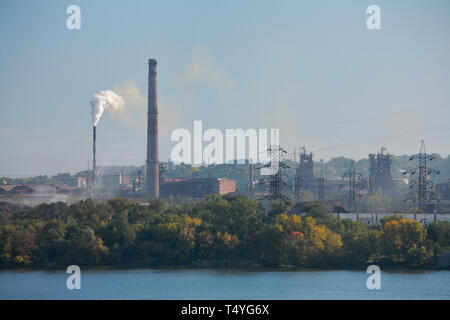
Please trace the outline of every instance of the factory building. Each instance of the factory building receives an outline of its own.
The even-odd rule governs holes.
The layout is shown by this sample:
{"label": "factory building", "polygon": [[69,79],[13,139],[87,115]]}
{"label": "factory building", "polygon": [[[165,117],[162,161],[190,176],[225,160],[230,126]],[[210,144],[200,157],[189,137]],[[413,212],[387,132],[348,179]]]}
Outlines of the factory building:
{"label": "factory building", "polygon": [[73,176],[69,173],[63,173],[52,177],[52,181],[55,181],[66,185],[71,187],[80,188],[86,188],[87,186],[87,178],[85,177],[77,176]]}
{"label": "factory building", "polygon": [[437,183],[436,186],[436,192],[440,200],[438,203],[438,207],[437,209],[438,213],[450,213],[450,179],[445,183]]}
{"label": "factory building", "polygon": [[236,190],[236,181],[231,179],[223,178],[162,178],[160,187],[161,197],[167,198],[172,196],[189,197],[200,198],[210,194],[216,194],[223,195],[235,192]]}
{"label": "factory building", "polygon": [[436,191],[438,195],[441,200],[450,200],[450,179],[445,183],[437,183],[436,186]]}
{"label": "factory building", "polygon": [[118,173],[116,174],[112,174],[100,175],[98,180],[99,180],[100,185],[104,188],[110,188],[116,191],[120,189],[121,186],[125,185],[129,185],[131,180],[130,175],[122,173]]}
{"label": "factory building", "polygon": [[303,151],[300,155],[300,159],[297,169],[296,167],[296,172],[297,176],[301,178],[301,182],[306,185],[308,185],[313,184],[316,179],[313,173],[314,165],[313,156],[312,152],[308,154],[308,152],[307,154],[304,148]]}
{"label": "factory building", "polygon": [[318,181],[313,172],[314,167],[313,154],[311,153],[306,153],[306,150],[303,146],[300,156],[299,162],[296,168],[295,181],[294,179],[295,192],[295,196],[297,201],[299,200],[302,192],[306,190],[313,192],[315,192],[317,188]]}
{"label": "factory building", "polygon": [[391,173],[391,165],[392,161],[390,153],[384,153],[386,150],[386,148],[382,147],[380,152],[376,154],[369,154],[370,169],[369,182],[369,193],[372,194],[376,193],[377,191],[381,191],[386,194],[391,192],[393,187],[393,179]]}
{"label": "factory building", "polygon": [[82,188],[71,187],[62,183],[52,183],[50,184],[28,184],[4,185],[0,186],[0,200],[25,203],[31,205],[35,205],[46,202],[61,201],[67,201],[69,198],[82,196]]}

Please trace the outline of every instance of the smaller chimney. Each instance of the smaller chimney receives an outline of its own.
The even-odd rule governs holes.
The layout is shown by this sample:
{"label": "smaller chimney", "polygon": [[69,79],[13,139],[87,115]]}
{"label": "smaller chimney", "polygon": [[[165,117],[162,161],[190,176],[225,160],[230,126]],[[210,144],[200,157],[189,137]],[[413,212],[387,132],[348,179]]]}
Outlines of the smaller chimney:
{"label": "smaller chimney", "polygon": [[96,126],[93,126],[93,176],[92,193],[92,197],[96,196],[95,195],[96,181]]}

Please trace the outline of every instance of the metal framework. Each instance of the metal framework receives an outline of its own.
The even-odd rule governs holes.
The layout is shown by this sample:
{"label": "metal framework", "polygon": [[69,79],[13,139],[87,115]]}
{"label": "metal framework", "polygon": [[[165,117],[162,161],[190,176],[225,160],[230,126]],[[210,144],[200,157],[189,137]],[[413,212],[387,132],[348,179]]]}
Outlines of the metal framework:
{"label": "metal framework", "polygon": [[296,168],[295,180],[295,199],[297,202],[300,201],[304,190],[313,188],[316,180],[313,173],[314,162],[313,161],[313,154],[311,153],[307,154],[305,146],[300,148],[301,151],[299,155],[299,160],[298,164]]}
{"label": "metal framework", "polygon": [[430,177],[431,174],[439,174],[440,171],[432,168],[427,165],[427,161],[431,161],[435,158],[431,155],[427,155],[425,145],[423,140],[421,140],[421,145],[419,153],[411,156],[409,161],[418,160],[418,166],[414,168],[405,171],[403,175],[408,175],[412,176],[417,174],[417,180],[410,180],[409,187],[416,190],[409,194],[405,201],[416,201],[418,210],[423,213],[426,211],[426,207],[427,203],[434,201],[438,202],[439,200],[436,194],[431,190],[435,187]]}
{"label": "metal framework", "polygon": [[388,150],[382,146],[381,151],[376,154],[375,153],[369,154],[370,171],[369,178],[369,193],[372,194],[376,193],[377,191],[381,191],[385,192],[392,188],[392,183],[393,181],[391,173],[391,162],[392,164],[391,154],[384,152]]}
{"label": "metal framework", "polygon": [[357,212],[356,197],[356,179],[360,180],[362,176],[360,173],[356,173],[355,168],[355,164],[353,160],[351,160],[350,167],[348,172],[344,173],[344,177],[347,177],[348,179],[349,192],[348,199],[348,209],[352,211],[353,212]]}
{"label": "metal framework", "polygon": [[270,153],[271,161],[265,167],[270,167],[274,164],[279,164],[274,166],[279,168],[271,175],[269,179],[269,192],[268,199],[272,201],[283,200],[287,198],[282,194],[282,187],[287,184],[283,180],[283,170],[290,168],[282,160],[283,153],[287,153],[281,146],[277,145],[273,145],[268,148],[268,150]]}
{"label": "metal framework", "polygon": [[295,199],[298,203],[301,199],[302,193],[302,182],[304,182],[304,178],[301,176],[299,172],[299,168],[297,166],[296,170],[295,183]]}

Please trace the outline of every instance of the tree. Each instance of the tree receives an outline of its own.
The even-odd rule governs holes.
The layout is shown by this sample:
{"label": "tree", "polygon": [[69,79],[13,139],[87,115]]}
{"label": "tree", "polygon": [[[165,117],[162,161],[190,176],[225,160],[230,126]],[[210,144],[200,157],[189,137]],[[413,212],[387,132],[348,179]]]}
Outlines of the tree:
{"label": "tree", "polygon": [[287,213],[289,211],[293,204],[288,200],[284,201],[272,201],[270,204],[270,208],[268,212],[268,216],[271,217],[275,217],[275,216],[283,213]]}
{"label": "tree", "polygon": [[168,204],[166,200],[159,198],[155,199],[152,199],[149,204],[149,206],[148,206],[151,211],[158,213],[162,213],[168,208]]}
{"label": "tree", "polygon": [[60,264],[64,262],[61,259],[64,255],[66,248],[65,236],[66,234],[66,227],[63,221],[56,219],[52,219],[46,223],[41,229],[36,238],[36,242],[40,249],[36,255],[36,263],[46,265],[53,264]]}
{"label": "tree", "polygon": [[413,265],[419,265],[425,262],[429,254],[425,243],[426,237],[426,231],[420,223],[414,220],[410,220],[402,219],[398,220],[394,218],[390,219],[388,218],[384,224],[383,229],[380,235],[381,243],[382,253],[395,262],[407,262]]}
{"label": "tree", "polygon": [[428,231],[427,238],[432,241],[434,242],[440,247],[444,249],[450,246],[450,222],[448,221],[438,221],[431,223],[428,227]]}

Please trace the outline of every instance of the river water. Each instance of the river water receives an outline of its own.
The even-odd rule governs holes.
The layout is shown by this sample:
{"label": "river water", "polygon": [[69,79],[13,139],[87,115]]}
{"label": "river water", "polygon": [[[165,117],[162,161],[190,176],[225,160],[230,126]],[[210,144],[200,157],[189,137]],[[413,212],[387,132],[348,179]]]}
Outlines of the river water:
{"label": "river water", "polygon": [[348,271],[330,270],[322,271],[300,270],[273,270],[261,271],[210,269],[134,269],[130,270],[90,269],[81,271],[81,290],[69,290],[66,286],[67,277],[71,276],[63,271],[38,271],[12,270],[0,271],[0,299],[173,299],[318,299],[443,299],[450,300],[450,271],[401,271],[391,272],[381,271],[381,290],[369,290],[366,286],[366,280],[370,275],[364,271]]}

